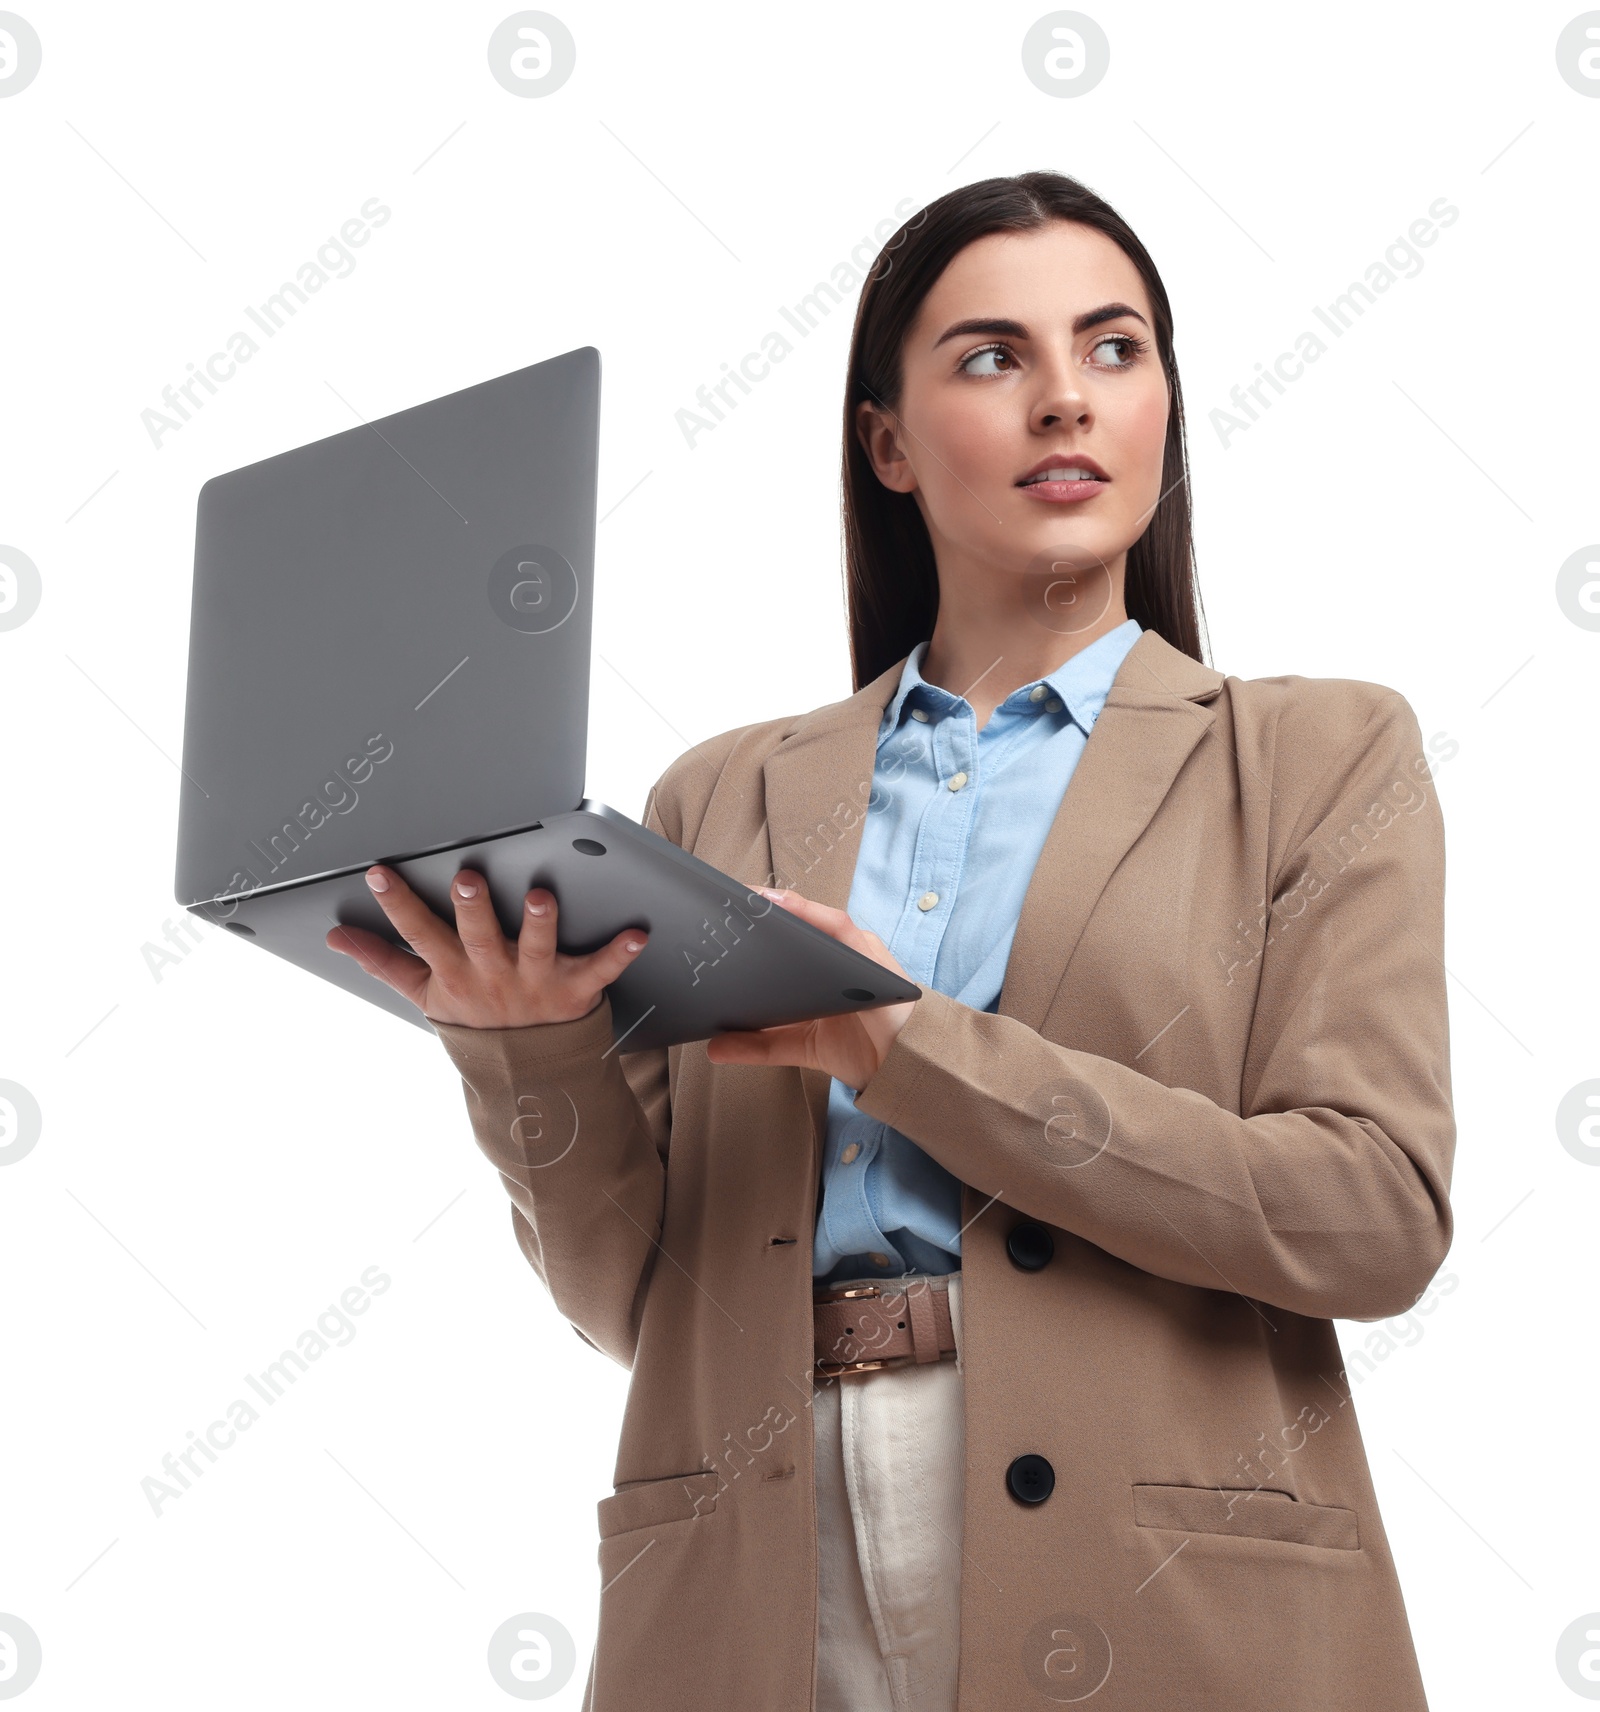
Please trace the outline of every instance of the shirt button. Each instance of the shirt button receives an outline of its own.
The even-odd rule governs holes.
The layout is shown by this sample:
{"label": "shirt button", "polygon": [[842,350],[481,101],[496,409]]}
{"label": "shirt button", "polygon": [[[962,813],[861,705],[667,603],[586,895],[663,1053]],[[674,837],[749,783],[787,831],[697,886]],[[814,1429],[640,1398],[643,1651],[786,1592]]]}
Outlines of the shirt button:
{"label": "shirt button", "polygon": [[853,1162],[860,1152],[859,1144],[852,1142],[841,1153],[841,1162],[847,1164]]}
{"label": "shirt button", "polygon": [[913,708],[911,711],[911,717],[916,720],[923,722],[927,722],[929,718],[927,712],[920,708]]}
{"label": "shirt button", "polygon": [[964,772],[957,772],[948,780],[948,787],[952,792],[959,791],[968,781],[968,774]]}
{"label": "shirt button", "polygon": [[887,1266],[889,1262],[887,1254],[877,1253],[872,1253],[869,1257],[873,1264],[880,1266]]}
{"label": "shirt button", "polygon": [[1057,712],[1061,710],[1063,706],[1062,700],[1052,697],[1046,704],[1046,710],[1053,712]]}
{"label": "shirt button", "polygon": [[1029,699],[1034,702],[1038,702],[1044,698],[1047,692],[1043,685],[1036,685],[1030,692]]}
{"label": "shirt button", "polygon": [[933,891],[927,891],[917,901],[919,909],[925,912],[935,907],[939,901],[939,895]]}

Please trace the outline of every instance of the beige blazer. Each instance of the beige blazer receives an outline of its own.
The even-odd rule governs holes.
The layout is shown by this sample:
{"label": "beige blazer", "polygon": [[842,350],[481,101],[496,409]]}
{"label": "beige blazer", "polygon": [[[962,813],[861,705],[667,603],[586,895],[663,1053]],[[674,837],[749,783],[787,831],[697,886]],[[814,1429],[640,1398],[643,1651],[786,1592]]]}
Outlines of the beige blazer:
{"label": "beige blazer", "polygon": [[[963,1181],[965,1469],[960,1712],[1012,1712],[1093,1697],[1098,1712],[1422,1711],[1426,1700],[1331,1318],[1378,1319],[1410,1308],[1447,1255],[1454,1140],[1443,946],[1443,825],[1413,710],[1398,692],[1363,681],[1224,677],[1146,630],[1126,658],[1053,822],[1021,913],[997,1015],[928,989],[856,1106],[905,1133]],[[560,1311],[587,1341],[632,1371],[612,1494],[598,1503],[601,1621],[585,1704],[593,1712],[809,1712],[813,1698],[816,1601],[811,1260],[829,1079],[816,1071],[709,1063],[703,1045],[619,1053],[606,1000],[577,1022],[503,1031],[436,1025],[463,1078],[474,1133],[509,1190],[517,1240]],[[901,661],[852,696],[817,710],[728,731],[674,762],[651,795],[647,824],[736,878],[847,906],[882,712],[899,681]],[[1042,1504],[1012,1497],[1007,1466],[1029,1452],[1049,1459],[1056,1485]],[[1054,1257],[1034,1271],[1013,1260],[1007,1237],[1024,1222],[1047,1227]]]}

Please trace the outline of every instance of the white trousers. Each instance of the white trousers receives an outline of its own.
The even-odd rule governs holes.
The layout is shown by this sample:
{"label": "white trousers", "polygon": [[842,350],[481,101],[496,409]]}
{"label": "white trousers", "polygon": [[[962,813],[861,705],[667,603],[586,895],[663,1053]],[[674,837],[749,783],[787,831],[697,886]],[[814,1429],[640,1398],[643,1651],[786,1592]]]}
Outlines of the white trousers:
{"label": "white trousers", "polygon": [[958,1271],[950,1275],[949,1302],[958,1354],[932,1363],[898,1366],[819,1382],[814,1399],[819,1575],[816,1712],[954,1712],[957,1696],[965,1436]]}

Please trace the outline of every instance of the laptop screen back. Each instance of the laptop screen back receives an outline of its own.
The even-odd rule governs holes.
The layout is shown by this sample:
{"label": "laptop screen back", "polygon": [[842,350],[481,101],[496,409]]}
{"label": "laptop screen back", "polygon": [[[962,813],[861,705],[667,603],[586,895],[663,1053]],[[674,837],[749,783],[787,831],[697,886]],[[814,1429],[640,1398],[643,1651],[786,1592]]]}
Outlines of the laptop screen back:
{"label": "laptop screen back", "polygon": [[185,904],[230,897],[494,835],[576,807],[584,794],[598,442],[599,353],[588,346],[211,479],[199,496],[178,842],[177,898]]}

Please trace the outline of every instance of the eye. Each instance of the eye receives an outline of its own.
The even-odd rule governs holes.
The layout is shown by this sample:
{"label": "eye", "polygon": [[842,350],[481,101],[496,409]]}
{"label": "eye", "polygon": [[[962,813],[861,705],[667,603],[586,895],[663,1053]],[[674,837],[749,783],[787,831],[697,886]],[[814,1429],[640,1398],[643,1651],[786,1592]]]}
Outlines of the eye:
{"label": "eye", "polygon": [[964,356],[958,365],[961,372],[979,376],[990,376],[1001,373],[1015,372],[1016,357],[1009,347],[1001,343],[993,343],[978,348]]}
{"label": "eye", "polygon": [[1119,360],[1099,365],[1115,369],[1131,367],[1148,348],[1148,342],[1133,334],[1116,334],[1107,336],[1096,342],[1090,353],[1092,357],[1109,347],[1117,351]]}

